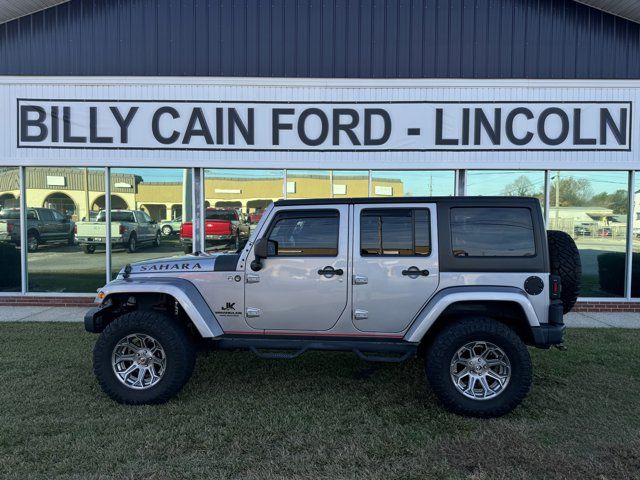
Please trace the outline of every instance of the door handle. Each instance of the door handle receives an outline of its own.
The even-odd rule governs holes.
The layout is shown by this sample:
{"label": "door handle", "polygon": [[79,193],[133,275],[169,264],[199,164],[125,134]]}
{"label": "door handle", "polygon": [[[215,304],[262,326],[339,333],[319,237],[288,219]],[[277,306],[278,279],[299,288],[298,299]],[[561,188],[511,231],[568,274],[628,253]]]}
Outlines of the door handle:
{"label": "door handle", "polygon": [[403,276],[408,276],[412,278],[416,278],[419,276],[428,276],[430,272],[426,269],[421,270],[417,267],[416,266],[412,266],[407,269],[401,272]]}
{"label": "door handle", "polygon": [[316,272],[320,275],[330,277],[334,275],[343,275],[344,271],[341,269],[335,269],[331,266],[326,266],[322,269],[320,269]]}

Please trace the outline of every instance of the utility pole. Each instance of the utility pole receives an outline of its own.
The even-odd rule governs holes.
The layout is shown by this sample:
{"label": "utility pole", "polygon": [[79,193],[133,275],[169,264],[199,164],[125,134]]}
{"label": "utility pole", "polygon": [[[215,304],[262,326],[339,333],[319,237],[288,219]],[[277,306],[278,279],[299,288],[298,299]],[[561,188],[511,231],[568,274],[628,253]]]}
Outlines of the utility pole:
{"label": "utility pole", "polygon": [[[89,192],[89,176],[88,169],[87,167],[84,168],[84,172],[85,206],[85,217],[87,221],[91,221],[90,217]],[[83,218],[78,211],[78,220]]]}

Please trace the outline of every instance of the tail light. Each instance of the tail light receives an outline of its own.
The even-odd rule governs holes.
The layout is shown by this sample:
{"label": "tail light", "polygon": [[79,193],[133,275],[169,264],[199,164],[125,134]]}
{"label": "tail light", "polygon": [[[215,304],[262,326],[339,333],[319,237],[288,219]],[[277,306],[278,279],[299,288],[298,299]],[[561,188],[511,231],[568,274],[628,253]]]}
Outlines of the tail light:
{"label": "tail light", "polygon": [[562,289],[561,284],[561,280],[560,276],[556,275],[551,275],[550,278],[550,298],[552,299],[556,299],[560,298]]}

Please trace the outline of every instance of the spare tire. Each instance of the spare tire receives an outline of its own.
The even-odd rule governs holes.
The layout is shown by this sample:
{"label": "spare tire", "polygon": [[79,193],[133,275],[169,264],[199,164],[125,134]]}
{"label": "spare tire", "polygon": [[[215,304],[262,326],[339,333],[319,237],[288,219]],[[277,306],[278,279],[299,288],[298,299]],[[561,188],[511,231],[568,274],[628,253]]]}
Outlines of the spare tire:
{"label": "spare tire", "polygon": [[561,299],[563,306],[563,313],[567,313],[572,309],[576,302],[579,292],[581,284],[581,261],[578,249],[572,237],[568,234],[562,231],[548,230],[547,234],[550,262],[550,273],[559,276],[561,280]]}

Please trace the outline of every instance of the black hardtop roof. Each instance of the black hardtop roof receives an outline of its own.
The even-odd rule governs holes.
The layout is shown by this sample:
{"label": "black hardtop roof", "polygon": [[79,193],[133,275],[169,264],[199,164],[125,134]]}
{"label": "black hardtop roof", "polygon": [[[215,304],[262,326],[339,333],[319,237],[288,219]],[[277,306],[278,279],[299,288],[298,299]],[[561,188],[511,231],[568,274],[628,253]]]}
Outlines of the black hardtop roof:
{"label": "black hardtop roof", "polygon": [[279,200],[274,203],[275,206],[335,205],[346,204],[367,204],[422,203],[451,204],[468,206],[479,205],[477,206],[488,205],[510,206],[517,205],[530,205],[533,203],[539,203],[539,199],[532,197],[498,196],[441,196],[437,197],[396,197],[382,198],[378,197],[315,199],[295,199]]}

